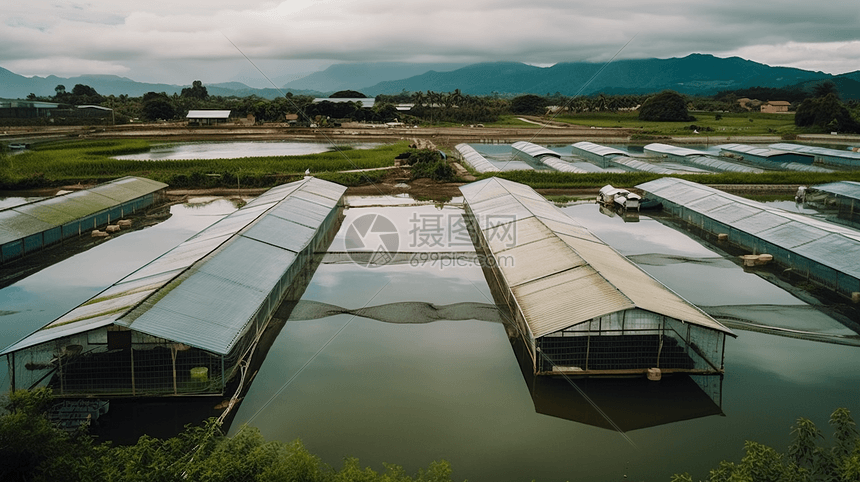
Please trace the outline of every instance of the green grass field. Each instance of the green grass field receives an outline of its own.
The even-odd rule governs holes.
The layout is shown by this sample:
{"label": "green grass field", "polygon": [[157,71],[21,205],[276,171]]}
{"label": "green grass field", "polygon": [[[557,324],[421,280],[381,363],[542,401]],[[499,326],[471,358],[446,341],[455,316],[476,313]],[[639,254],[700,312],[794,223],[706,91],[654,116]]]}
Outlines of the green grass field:
{"label": "green grass field", "polygon": [[[0,190],[20,190],[80,183],[85,184],[103,182],[128,175],[140,176],[164,182],[175,188],[248,187],[268,187],[302,178],[307,168],[317,177],[349,186],[363,185],[379,182],[385,178],[387,171],[352,173],[340,171],[391,166],[398,154],[410,150],[406,140],[366,150],[348,148],[333,152],[296,156],[249,157],[230,159],[141,161],[112,159],[117,155],[145,152],[157,143],[143,140],[75,140],[42,144],[31,151],[13,155],[5,154],[0,157]],[[630,187],[662,176],[643,172],[581,174],[544,171],[508,171],[496,175],[537,188],[571,189],[600,187],[607,184]],[[860,181],[860,171],[824,174],[800,172],[693,174],[677,176],[696,182],[707,184],[819,184],[842,180]],[[476,176],[485,179],[489,174]],[[739,122],[735,116],[730,122]]]}
{"label": "green grass field", "polygon": [[64,141],[39,145],[31,151],[0,157],[0,189],[8,190],[60,185],[81,182],[102,182],[128,175],[141,176],[167,183],[175,187],[209,187],[222,186],[267,187],[300,177],[308,169],[319,177],[350,185],[361,184],[378,181],[384,173],[342,173],[338,171],[392,166],[397,155],[410,149],[406,140],[366,150],[346,148],[318,154],[293,156],[248,157],[231,159],[142,161],[134,160],[116,160],[113,156],[146,152],[156,143],[143,140],[100,140],[96,141]]}

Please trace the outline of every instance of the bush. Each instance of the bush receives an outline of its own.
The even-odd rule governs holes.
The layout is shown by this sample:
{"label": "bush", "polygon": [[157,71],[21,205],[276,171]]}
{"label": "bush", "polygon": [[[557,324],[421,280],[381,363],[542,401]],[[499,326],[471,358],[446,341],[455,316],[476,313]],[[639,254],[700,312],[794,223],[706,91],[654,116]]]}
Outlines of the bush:
{"label": "bush", "polygon": [[685,99],[679,93],[672,91],[664,91],[647,99],[642,105],[639,110],[639,119],[646,121],[675,122],[696,121],[695,117],[689,115]]}

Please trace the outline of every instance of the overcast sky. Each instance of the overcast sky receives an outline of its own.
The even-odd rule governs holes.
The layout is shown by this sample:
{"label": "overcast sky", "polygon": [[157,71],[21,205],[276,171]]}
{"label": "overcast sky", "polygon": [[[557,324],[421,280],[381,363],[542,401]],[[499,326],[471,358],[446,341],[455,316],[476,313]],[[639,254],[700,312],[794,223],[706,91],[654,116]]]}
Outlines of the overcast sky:
{"label": "overcast sky", "polygon": [[289,0],[284,2],[255,0],[29,0],[25,2],[6,2],[0,14],[0,67],[25,76],[113,74],[144,82],[159,82],[184,85],[200,79],[205,83],[239,80],[262,87],[263,78],[243,56],[244,52],[270,79],[290,80],[335,63],[366,61],[449,62],[518,61],[539,65],[576,61],[606,62],[612,58],[682,57],[692,53],[707,53],[722,57],[737,56],[774,66],[788,66],[836,74],[860,70],[860,5],[857,0],[793,1],[761,0],[612,0],[583,2],[575,0]]}

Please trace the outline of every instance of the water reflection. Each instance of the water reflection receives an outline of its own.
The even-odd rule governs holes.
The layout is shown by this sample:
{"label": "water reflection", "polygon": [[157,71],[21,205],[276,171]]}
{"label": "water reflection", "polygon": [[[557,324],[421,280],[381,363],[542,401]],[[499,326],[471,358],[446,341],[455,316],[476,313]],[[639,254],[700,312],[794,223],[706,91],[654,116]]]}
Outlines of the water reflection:
{"label": "water reflection", "polygon": [[[209,141],[197,143],[171,144],[155,146],[145,153],[117,156],[116,159],[125,160],[157,161],[164,160],[213,159],[227,159],[248,157],[293,156],[326,152],[334,148],[330,142],[314,142],[280,141],[265,142],[261,141],[247,142],[214,142]],[[356,149],[370,149],[380,145],[376,143],[353,143],[341,145]]]}

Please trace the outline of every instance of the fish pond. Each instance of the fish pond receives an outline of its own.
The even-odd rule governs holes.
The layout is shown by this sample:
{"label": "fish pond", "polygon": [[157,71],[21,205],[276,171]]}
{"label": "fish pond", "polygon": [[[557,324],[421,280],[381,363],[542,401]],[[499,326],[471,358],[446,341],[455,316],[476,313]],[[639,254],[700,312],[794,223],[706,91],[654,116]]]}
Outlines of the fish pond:
{"label": "fish pond", "polygon": [[[452,463],[454,480],[488,481],[509,480],[669,480],[672,474],[686,472],[701,479],[722,460],[741,460],[744,440],[755,440],[785,451],[791,427],[799,417],[810,417],[826,434],[829,413],[841,406],[860,416],[860,354],[851,325],[763,278],[658,216],[624,216],[590,203],[569,204],[561,209],[664,284],[720,319],[735,320],[730,326],[738,338],[727,339],[724,377],[699,380],[677,375],[652,383],[644,379],[534,380],[521,369],[520,348],[496,307],[474,248],[464,232],[462,199],[436,204],[418,202],[406,197],[350,197],[340,230],[301,294],[280,312],[285,320],[232,420],[230,434],[256,426],[268,440],[300,440],[326,463],[339,467],[345,457],[357,457],[361,463],[382,471],[384,462],[402,465],[409,473],[441,458]],[[227,200],[213,199],[172,206],[172,217],[156,226],[121,235],[0,290],[0,345],[6,347],[237,208]],[[357,247],[383,245],[391,255],[382,261]],[[148,421],[154,432],[173,422],[155,418]],[[371,221],[381,229],[357,232],[353,228]],[[9,384],[2,366],[0,384]]]}

